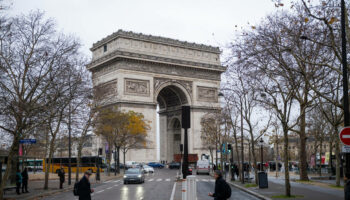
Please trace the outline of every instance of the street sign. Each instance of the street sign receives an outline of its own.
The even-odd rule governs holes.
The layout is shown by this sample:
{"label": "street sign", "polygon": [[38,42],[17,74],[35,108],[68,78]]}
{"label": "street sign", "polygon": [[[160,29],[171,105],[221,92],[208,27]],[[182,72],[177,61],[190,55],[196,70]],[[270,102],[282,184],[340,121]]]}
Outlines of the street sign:
{"label": "street sign", "polygon": [[344,145],[350,145],[350,127],[344,127],[341,131],[339,135],[340,140],[341,140]]}
{"label": "street sign", "polygon": [[343,145],[342,150],[343,153],[350,153],[350,146],[348,145]]}
{"label": "street sign", "polygon": [[19,141],[21,145],[22,144],[35,144],[36,143],[36,139],[23,139]]}

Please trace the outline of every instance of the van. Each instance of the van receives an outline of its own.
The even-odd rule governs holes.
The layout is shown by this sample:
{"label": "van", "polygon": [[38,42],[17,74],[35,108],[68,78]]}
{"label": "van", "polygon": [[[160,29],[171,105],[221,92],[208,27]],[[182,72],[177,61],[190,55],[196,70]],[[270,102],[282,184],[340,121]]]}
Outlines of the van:
{"label": "van", "polygon": [[198,160],[197,163],[196,174],[198,175],[200,173],[204,174],[208,174],[209,176],[210,172],[210,165],[209,160]]}

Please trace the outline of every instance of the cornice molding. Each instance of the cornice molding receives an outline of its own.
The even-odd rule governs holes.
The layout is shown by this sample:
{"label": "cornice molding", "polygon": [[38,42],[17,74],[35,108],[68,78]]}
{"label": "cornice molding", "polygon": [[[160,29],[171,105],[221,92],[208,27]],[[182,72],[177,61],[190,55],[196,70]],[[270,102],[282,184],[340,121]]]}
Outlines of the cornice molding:
{"label": "cornice molding", "polygon": [[198,68],[211,70],[216,71],[225,72],[226,68],[224,66],[218,65],[209,64],[183,60],[168,58],[137,53],[124,51],[116,50],[100,58],[93,61],[87,65],[87,69],[90,70],[99,66],[107,62],[117,58],[126,58],[139,60],[155,62],[168,64],[179,65],[188,67],[193,68]]}
{"label": "cornice molding", "polygon": [[194,43],[190,43],[186,41],[182,41],[164,37],[149,35],[144,34],[140,33],[136,33],[131,31],[125,31],[120,29],[116,32],[115,32],[99,41],[93,44],[93,46],[89,50],[93,51],[107,43],[119,37],[151,42],[154,43],[166,44],[190,49],[195,49],[197,50],[210,52],[219,54],[221,53],[220,48],[207,45]]}

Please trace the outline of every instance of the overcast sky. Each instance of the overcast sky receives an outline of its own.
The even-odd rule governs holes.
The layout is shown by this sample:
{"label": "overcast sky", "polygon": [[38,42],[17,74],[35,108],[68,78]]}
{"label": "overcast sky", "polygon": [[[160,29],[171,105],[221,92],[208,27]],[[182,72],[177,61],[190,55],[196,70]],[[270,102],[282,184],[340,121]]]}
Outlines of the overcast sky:
{"label": "overcast sky", "polygon": [[10,12],[11,16],[22,13],[27,13],[31,10],[40,10],[44,11],[47,17],[53,18],[56,22],[59,30],[67,34],[73,34],[77,36],[81,39],[85,53],[90,56],[89,49],[93,43],[120,29],[176,39],[192,42],[212,45],[221,47],[230,42],[234,35],[235,25],[239,26],[247,26],[247,23],[253,24],[259,22],[260,19],[275,9],[272,0],[123,0],[19,0],[7,0],[13,2]]}

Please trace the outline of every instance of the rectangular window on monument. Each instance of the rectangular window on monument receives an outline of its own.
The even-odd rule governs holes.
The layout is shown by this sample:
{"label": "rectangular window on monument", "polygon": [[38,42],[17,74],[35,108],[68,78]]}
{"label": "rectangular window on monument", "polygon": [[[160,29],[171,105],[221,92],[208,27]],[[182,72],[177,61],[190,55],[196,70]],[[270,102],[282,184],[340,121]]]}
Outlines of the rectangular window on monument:
{"label": "rectangular window on monument", "polygon": [[106,44],[102,47],[104,48],[104,52],[108,51],[107,50],[107,44]]}

